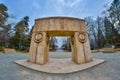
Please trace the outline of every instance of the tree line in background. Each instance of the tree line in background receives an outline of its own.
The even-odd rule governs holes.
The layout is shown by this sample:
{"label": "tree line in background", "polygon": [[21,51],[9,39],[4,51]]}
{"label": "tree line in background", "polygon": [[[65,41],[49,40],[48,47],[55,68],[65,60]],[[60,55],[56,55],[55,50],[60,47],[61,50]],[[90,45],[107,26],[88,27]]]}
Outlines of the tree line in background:
{"label": "tree line in background", "polygon": [[94,19],[91,17],[87,17],[85,18],[87,29],[88,34],[90,41],[92,50],[93,49],[98,49],[106,47],[112,47],[112,46],[116,48],[120,48],[120,0],[113,0],[111,4],[110,5],[105,7],[105,9],[102,14],[104,15],[101,17],[98,16],[96,19]]}
{"label": "tree line in background", "polygon": [[[110,5],[105,7],[105,9],[102,14],[104,15],[101,17],[98,16],[96,19],[94,19],[90,16],[85,18],[87,29],[88,35],[90,40],[90,44],[92,49],[98,49],[103,48],[109,46],[109,47],[113,45],[116,47],[114,48],[120,48],[120,0],[113,0],[111,4]],[[29,49],[31,38],[31,37],[33,26],[31,30],[29,28],[29,17],[27,16],[23,17],[20,21],[15,23],[16,24],[10,23],[8,23],[8,19],[10,18],[14,18],[8,13],[8,8],[4,4],[0,3],[0,50],[1,48],[1,47],[5,47],[14,48],[20,50],[25,50]],[[64,40],[64,44],[62,46],[63,50],[64,49],[70,50],[71,46],[70,45],[70,39],[69,37]],[[51,37],[50,40],[50,49],[56,49],[57,47],[56,42],[57,44],[57,41],[55,37]]]}
{"label": "tree line in background", "polygon": [[1,2],[0,7],[0,47],[6,47],[13,48],[21,50],[23,49],[27,49],[29,47],[30,43],[30,38],[31,40],[30,33],[28,33],[29,29],[28,25],[29,19],[29,17],[27,16],[23,17],[20,21],[15,23],[16,24],[9,23],[8,25],[8,22],[7,22],[9,18],[13,18],[8,12],[8,8],[3,4]]}
{"label": "tree line in background", "polygon": [[[102,13],[103,15],[102,17],[98,16],[95,20],[94,18],[90,16],[86,17],[85,18],[87,29],[88,35],[90,42],[91,49],[99,49],[103,48],[108,47],[120,48],[120,0],[113,0],[111,4],[107,6],[106,4],[105,9]],[[70,43],[69,38],[65,38],[67,39],[63,41],[67,42],[63,44],[64,49],[70,50],[71,46]]]}
{"label": "tree line in background", "polygon": [[58,46],[58,42],[59,44],[58,40],[59,41],[56,37],[50,37],[50,46],[49,50],[52,51],[61,49],[59,50],[63,49],[62,50],[72,51],[71,50],[70,37],[59,37],[62,39],[61,46]]}

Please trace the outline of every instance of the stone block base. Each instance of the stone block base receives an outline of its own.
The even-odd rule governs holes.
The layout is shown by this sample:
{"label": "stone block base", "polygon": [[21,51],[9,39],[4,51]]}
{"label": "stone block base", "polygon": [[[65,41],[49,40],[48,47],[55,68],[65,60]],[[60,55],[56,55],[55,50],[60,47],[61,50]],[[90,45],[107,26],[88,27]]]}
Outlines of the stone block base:
{"label": "stone block base", "polygon": [[87,69],[102,63],[106,60],[97,59],[93,59],[93,61],[87,63],[81,64],[76,64],[70,59],[72,58],[62,59],[56,59],[50,58],[50,59],[46,64],[42,65],[37,64],[28,62],[28,60],[27,59],[21,60],[17,60],[14,62],[25,67],[35,70],[48,73],[70,73],[79,71]]}

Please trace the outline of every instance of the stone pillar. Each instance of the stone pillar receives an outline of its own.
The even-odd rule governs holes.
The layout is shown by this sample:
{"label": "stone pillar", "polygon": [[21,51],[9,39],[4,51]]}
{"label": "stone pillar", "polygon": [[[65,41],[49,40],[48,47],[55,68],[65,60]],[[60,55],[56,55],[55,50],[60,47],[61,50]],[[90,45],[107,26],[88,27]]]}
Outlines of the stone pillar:
{"label": "stone pillar", "polygon": [[34,32],[32,38],[31,43],[29,55],[29,61],[32,62],[39,64],[45,64],[48,60],[48,50],[49,52],[48,41],[47,43],[48,39],[48,36],[47,38],[46,32],[36,32],[35,34]]}
{"label": "stone pillar", "polygon": [[86,34],[86,42],[84,43],[83,44],[85,57],[85,61],[88,62],[92,61],[92,56],[91,52],[89,39],[87,33]]}
{"label": "stone pillar", "polygon": [[92,59],[91,55],[89,42],[88,37],[86,32],[75,32],[74,35],[71,40],[73,41],[71,41],[72,43],[72,59],[75,63],[80,64],[87,62],[92,61]]}
{"label": "stone pillar", "polygon": [[36,60],[36,49],[38,45],[36,42],[34,42],[35,33],[32,33],[31,43],[30,46],[28,59],[29,62],[35,63],[36,62],[35,58]]}
{"label": "stone pillar", "polygon": [[75,53],[76,50],[74,44],[74,40],[75,42],[74,36],[71,36],[71,42],[70,40],[71,44],[72,57],[72,61],[74,61],[75,62],[76,51]]}

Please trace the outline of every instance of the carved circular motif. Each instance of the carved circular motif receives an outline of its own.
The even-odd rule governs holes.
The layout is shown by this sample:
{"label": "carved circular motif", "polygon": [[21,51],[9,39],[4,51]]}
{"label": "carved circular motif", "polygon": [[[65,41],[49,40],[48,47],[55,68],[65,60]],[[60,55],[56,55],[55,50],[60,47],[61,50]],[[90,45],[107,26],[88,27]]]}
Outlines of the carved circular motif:
{"label": "carved circular motif", "polygon": [[78,39],[81,43],[85,43],[87,41],[86,34],[84,31],[83,33],[79,33],[78,38]]}
{"label": "carved circular motif", "polygon": [[43,36],[42,33],[36,33],[34,37],[34,41],[37,43],[39,43],[43,40]]}

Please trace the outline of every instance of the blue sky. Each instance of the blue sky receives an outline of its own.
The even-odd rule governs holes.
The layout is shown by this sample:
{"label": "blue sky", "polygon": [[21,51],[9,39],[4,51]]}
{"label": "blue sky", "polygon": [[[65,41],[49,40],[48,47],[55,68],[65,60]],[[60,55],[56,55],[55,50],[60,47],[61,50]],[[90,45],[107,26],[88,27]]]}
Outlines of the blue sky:
{"label": "blue sky", "polygon": [[34,19],[43,17],[54,16],[68,16],[72,17],[83,18],[89,16],[91,16],[95,18],[95,17],[100,16],[101,16],[101,12],[103,11],[104,7],[104,5],[109,3],[112,1],[110,0],[0,0],[0,3],[4,3],[8,8],[9,11],[8,12],[16,17],[16,19],[13,19],[8,22],[17,22],[22,18],[27,15],[28,16],[30,17],[30,23],[29,21],[30,27],[34,24]]}

